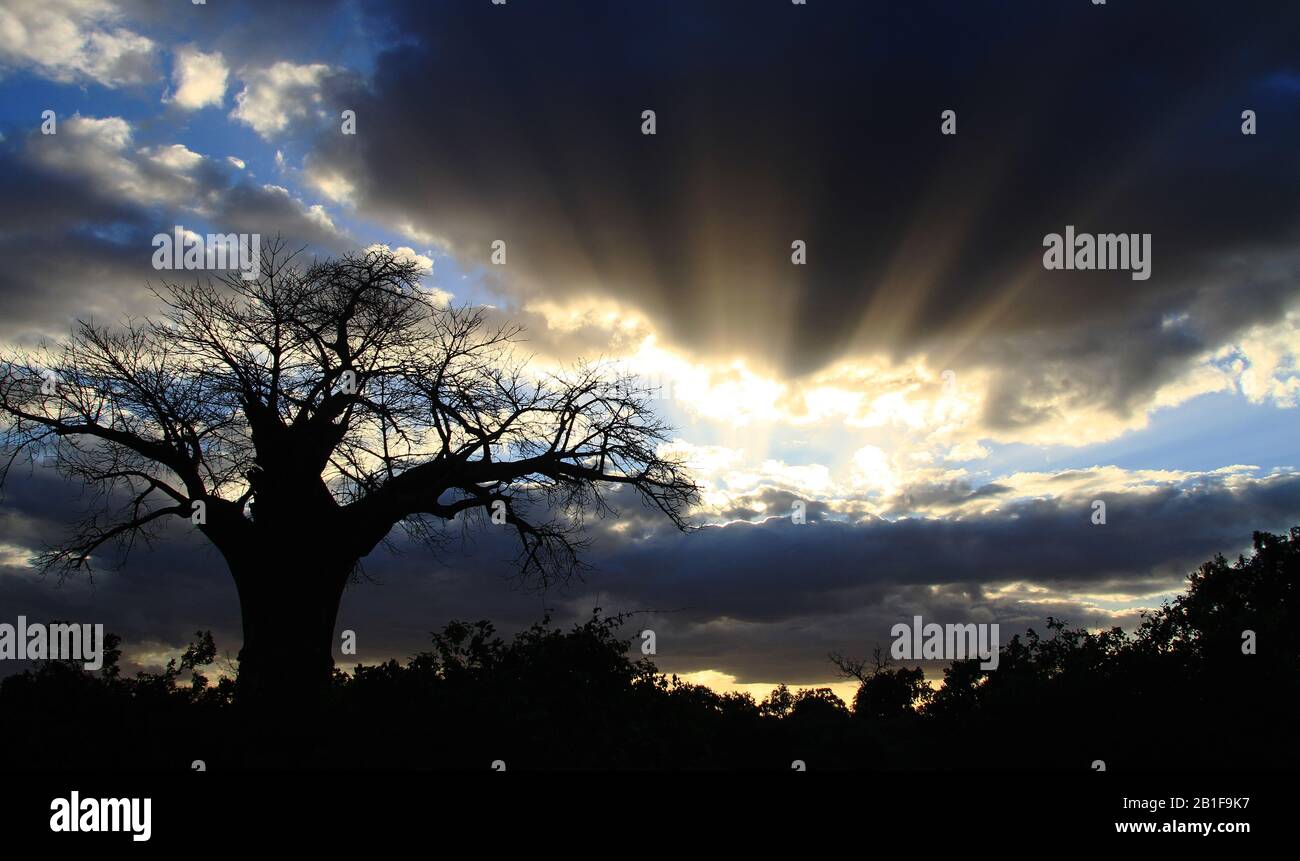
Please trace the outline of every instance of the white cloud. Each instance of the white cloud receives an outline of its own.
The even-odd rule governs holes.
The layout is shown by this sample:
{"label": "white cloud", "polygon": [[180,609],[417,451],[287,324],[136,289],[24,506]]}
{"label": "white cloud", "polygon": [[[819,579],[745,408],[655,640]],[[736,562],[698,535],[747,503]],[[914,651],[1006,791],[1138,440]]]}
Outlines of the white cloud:
{"label": "white cloud", "polygon": [[990,456],[991,451],[980,443],[972,441],[966,441],[953,446],[945,455],[945,460],[956,462],[985,459]]}
{"label": "white cloud", "polygon": [[267,139],[285,130],[291,121],[308,116],[309,107],[317,105],[323,100],[320,91],[321,83],[330,71],[330,67],[324,64],[297,65],[286,61],[281,61],[265,69],[244,69],[241,74],[245,87],[236,97],[237,106],[229,116],[255,129],[258,134]]}
{"label": "white cloud", "polygon": [[418,253],[409,246],[400,246],[394,249],[385,244],[375,243],[362,250],[366,253],[380,251],[392,253],[395,259],[399,261],[413,261],[424,271],[431,272],[434,264],[432,258]]}
{"label": "white cloud", "polygon": [[751,505],[766,515],[788,516],[790,510],[766,511],[766,504],[754,498],[765,489],[777,489],[792,493],[805,501],[837,499],[845,495],[848,489],[837,486],[836,475],[826,465],[818,463],[790,464],[776,458],[753,456],[746,449],[717,445],[696,445],[680,438],[659,446],[659,454],[683,459],[701,488],[701,505],[697,513],[719,515],[725,510],[739,504]]}
{"label": "white cloud", "polygon": [[[211,159],[181,144],[135,147],[131,124],[119,117],[92,118],[76,115],[60,123],[58,135],[35,136],[28,149],[31,158],[45,167],[78,180],[105,197],[142,206],[167,208],[178,217],[191,214],[236,225],[250,217],[249,207],[311,236],[328,237],[331,242],[344,236],[322,205],[309,205],[281,185],[262,185],[259,190],[240,183],[238,197],[232,200],[223,181],[214,181],[213,172],[199,169]],[[255,220],[248,222],[251,233],[259,228]],[[227,158],[232,165],[240,160]]]}
{"label": "white cloud", "polygon": [[136,150],[132,147],[133,134],[130,124],[120,117],[97,118],[76,115],[60,123],[58,134],[42,138],[40,147],[34,147],[34,156],[41,164],[70,176],[81,178],[101,194],[143,205],[193,203],[194,180],[186,173],[203,158],[182,145]]}
{"label": "white cloud", "polygon": [[[427,275],[432,273],[434,262],[431,257],[416,252],[413,248],[406,246],[400,246],[394,249],[386,244],[374,243],[364,248],[362,252],[367,253],[378,251],[391,252],[398,261],[414,261]],[[454,295],[438,288],[422,284],[421,286],[428,300],[436,305],[446,306],[454,299]]]}
{"label": "white cloud", "polygon": [[39,555],[40,551],[17,545],[6,543],[0,543],[0,568],[13,568],[25,570],[28,568],[28,560]]}
{"label": "white cloud", "polygon": [[322,205],[318,204],[313,204],[306,209],[305,215],[320,226],[332,232],[337,232],[336,226]]}
{"label": "white cloud", "polygon": [[130,144],[132,137],[132,131],[129,123],[121,117],[83,117],[78,114],[64,122],[61,132],[69,138],[91,142],[108,150],[122,150]]}
{"label": "white cloud", "polygon": [[165,101],[172,103],[185,110],[196,110],[209,105],[220,107],[224,99],[229,71],[221,52],[203,53],[191,47],[184,47],[177,50],[174,57],[172,78],[174,91]]}
{"label": "white cloud", "polygon": [[857,450],[853,455],[850,471],[850,480],[853,487],[866,492],[876,492],[890,496],[897,490],[897,480],[889,456],[879,447],[867,445]]}
{"label": "white cloud", "polygon": [[354,203],[355,185],[344,173],[331,169],[321,169],[313,164],[309,163],[304,172],[305,180],[331,200],[338,203],[350,204]]}
{"label": "white cloud", "polygon": [[149,157],[157,163],[172,170],[180,172],[191,170],[204,160],[203,156],[190,150],[182,144],[175,144],[168,146],[161,146],[149,151]]}
{"label": "white cloud", "polygon": [[122,13],[108,0],[7,0],[0,7],[0,65],[28,69],[44,77],[64,84],[90,80],[110,88],[150,82],[155,47],[152,40],[119,25]]}
{"label": "white cloud", "polygon": [[1300,312],[1291,312],[1275,324],[1256,326],[1242,335],[1237,344],[1220,352],[1219,358],[1228,360],[1243,394],[1253,403],[1271,403],[1276,406],[1291,408],[1300,406]]}

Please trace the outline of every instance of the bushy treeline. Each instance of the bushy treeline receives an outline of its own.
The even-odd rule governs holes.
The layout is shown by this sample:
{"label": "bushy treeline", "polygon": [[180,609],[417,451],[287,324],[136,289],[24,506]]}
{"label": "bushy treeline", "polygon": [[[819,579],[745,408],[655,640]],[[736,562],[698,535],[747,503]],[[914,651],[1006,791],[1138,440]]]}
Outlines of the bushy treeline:
{"label": "bushy treeline", "polygon": [[[212,684],[202,672],[217,658],[215,644],[206,632],[162,673],[122,676],[115,639],[97,675],[70,663],[50,662],[0,683],[0,768],[187,768],[201,758],[209,770],[260,767],[488,769],[498,759],[509,768],[687,768],[788,769],[802,759],[809,769],[1087,769],[1100,758],[1109,769],[1296,768],[1300,763],[1294,738],[1300,700],[1300,526],[1287,536],[1255,533],[1253,555],[1230,562],[1219,556],[1190,575],[1187,592],[1146,616],[1137,632],[1081,630],[1049,617],[1045,632],[1014,637],[1002,647],[997,670],[981,671],[978,659],[955,662],[933,690],[918,669],[838,660],[862,679],[851,707],[825,689],[792,692],[781,685],[762,701],[742,693],[721,693],[662,674],[618,635],[625,617],[599,615],[564,631],[544,621],[506,641],[487,622],[452,623],[433,636],[432,648],[409,659],[337,673],[327,703],[294,716],[270,714],[240,701],[237,683],[226,677]],[[1242,646],[1253,631],[1254,655]]]}

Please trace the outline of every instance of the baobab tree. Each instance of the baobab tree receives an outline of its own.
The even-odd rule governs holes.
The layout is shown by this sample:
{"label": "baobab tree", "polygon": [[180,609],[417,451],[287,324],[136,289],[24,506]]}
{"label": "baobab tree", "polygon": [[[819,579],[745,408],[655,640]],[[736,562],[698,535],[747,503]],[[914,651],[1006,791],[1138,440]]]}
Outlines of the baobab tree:
{"label": "baobab tree", "polygon": [[648,407],[654,393],[606,365],[581,363],[558,372],[533,373],[518,352],[519,327],[490,324],[483,310],[437,304],[421,286],[419,265],[382,250],[305,264],[278,242],[265,248],[256,281],[234,274],[187,284],[165,282],[154,291],[161,303],[157,317],[109,328],[82,321],[64,343],[8,352],[0,363],[0,415],[4,422],[5,475],[27,458],[51,465],[91,489],[88,515],[63,542],[33,561],[60,576],[87,569],[114,548],[120,562],[140,538],[151,540],[168,518],[188,522],[216,548],[229,566],[240,600],[244,639],[238,662],[241,697],[304,701],[329,683],[337,612],[345,586],[365,557],[399,527],[436,548],[450,535],[449,522],[498,523],[518,537],[517,574],[543,584],[571,576],[581,565],[585,517],[611,511],[610,491],[621,484],[680,528],[698,490],[681,462],[660,452],[669,430]]}

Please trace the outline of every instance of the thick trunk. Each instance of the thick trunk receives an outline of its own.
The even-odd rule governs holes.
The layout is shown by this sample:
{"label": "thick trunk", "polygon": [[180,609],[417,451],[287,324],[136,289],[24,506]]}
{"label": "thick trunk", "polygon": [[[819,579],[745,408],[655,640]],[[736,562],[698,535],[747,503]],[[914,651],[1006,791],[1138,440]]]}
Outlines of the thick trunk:
{"label": "thick trunk", "polygon": [[236,687],[239,753],[248,767],[314,768],[327,763],[330,740],[327,709],[334,662],[335,627],[343,590],[358,559],[358,548],[322,484],[249,475],[256,491],[251,519],[240,516],[237,527],[220,534],[219,546],[235,579],[240,601],[244,639],[240,653]]}
{"label": "thick trunk", "polygon": [[232,565],[241,604],[244,640],[239,656],[238,694],[241,700],[256,707],[281,712],[287,720],[320,709],[334,669],[333,652],[335,627],[342,593],[354,561],[348,559],[263,554]]}

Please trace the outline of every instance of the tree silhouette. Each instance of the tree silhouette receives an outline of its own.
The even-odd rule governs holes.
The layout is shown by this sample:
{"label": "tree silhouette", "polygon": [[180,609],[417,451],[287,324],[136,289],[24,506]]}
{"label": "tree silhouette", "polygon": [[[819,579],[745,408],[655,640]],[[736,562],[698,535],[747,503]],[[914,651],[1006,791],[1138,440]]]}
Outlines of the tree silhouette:
{"label": "tree silhouette", "polygon": [[562,372],[531,375],[516,350],[520,328],[489,325],[483,310],[439,306],[419,285],[420,266],[383,250],[303,265],[277,241],[264,248],[257,280],[245,281],[236,272],[202,284],[165,283],[155,291],[165,308],[160,318],[129,322],[117,331],[81,321],[65,344],[6,353],[0,378],[0,414],[6,415],[4,479],[22,456],[48,463],[94,490],[89,515],[66,541],[37,560],[46,569],[65,573],[88,568],[104,546],[116,543],[124,557],[138,538],[150,539],[166,518],[190,521],[223,554],[238,589],[245,638],[239,658],[240,695],[283,703],[306,700],[330,684],[334,627],[343,589],[364,558],[398,526],[435,549],[445,543],[445,523],[461,517],[501,523],[518,536],[518,573],[543,584],[579,570],[585,517],[608,512],[607,490],[624,484],[679,527],[698,490],[680,461],[658,453],[669,429],[648,409],[653,392],[604,366],[581,363]]}
{"label": "tree silhouette", "polygon": [[853,712],[856,717],[883,720],[914,715],[916,706],[925,706],[934,694],[925,680],[923,670],[919,667],[912,669],[905,668],[889,669],[890,662],[878,645],[873,649],[872,666],[868,668],[866,660],[848,658],[839,653],[832,653],[827,657],[837,669],[840,677],[855,679],[860,683],[853,702]]}

